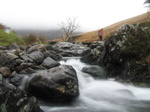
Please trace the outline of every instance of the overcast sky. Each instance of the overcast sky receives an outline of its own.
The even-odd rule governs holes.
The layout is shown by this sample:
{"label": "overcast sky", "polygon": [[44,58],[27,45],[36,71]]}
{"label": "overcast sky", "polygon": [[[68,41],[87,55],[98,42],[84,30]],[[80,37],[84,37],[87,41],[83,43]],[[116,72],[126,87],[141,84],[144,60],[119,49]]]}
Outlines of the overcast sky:
{"label": "overcast sky", "polygon": [[10,27],[13,29],[18,28],[30,28],[47,29],[59,27],[58,24],[63,21],[64,21],[68,18],[75,17],[77,17],[77,21],[80,25],[80,29],[78,30],[87,31],[92,31],[109,25],[119,21],[122,20],[144,13],[148,10],[147,9],[144,4],[143,4],[145,0],[0,0],[0,23],[1,23]]}

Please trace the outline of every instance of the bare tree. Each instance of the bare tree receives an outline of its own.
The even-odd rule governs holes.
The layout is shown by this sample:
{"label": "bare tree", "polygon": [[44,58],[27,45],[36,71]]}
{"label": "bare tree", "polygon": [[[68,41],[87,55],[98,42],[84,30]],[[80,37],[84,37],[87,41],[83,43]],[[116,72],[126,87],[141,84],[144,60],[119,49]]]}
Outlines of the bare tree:
{"label": "bare tree", "polygon": [[72,36],[74,31],[79,28],[79,24],[77,23],[76,22],[77,18],[75,16],[74,18],[70,18],[66,19],[66,22],[62,22],[59,24],[61,28],[60,31],[61,29],[61,36],[63,40],[64,41],[68,41],[70,37],[71,39]]}

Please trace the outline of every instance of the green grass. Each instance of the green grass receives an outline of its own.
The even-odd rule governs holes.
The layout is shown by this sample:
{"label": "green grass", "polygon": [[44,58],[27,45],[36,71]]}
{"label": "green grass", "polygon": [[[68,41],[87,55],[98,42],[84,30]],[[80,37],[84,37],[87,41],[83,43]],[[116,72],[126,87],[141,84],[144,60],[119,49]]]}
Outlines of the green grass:
{"label": "green grass", "polygon": [[24,43],[23,38],[19,36],[12,32],[6,33],[4,30],[0,29],[0,46],[7,46],[13,43],[19,44],[23,44]]}

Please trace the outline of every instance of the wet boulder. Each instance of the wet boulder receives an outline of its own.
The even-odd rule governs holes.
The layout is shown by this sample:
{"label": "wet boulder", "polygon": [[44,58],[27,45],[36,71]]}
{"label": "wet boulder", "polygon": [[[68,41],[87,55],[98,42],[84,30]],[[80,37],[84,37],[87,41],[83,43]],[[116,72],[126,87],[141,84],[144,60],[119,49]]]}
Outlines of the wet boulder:
{"label": "wet boulder", "polygon": [[56,61],[60,60],[62,58],[59,51],[51,50],[49,50],[43,53],[44,54],[44,58],[50,57],[51,58]]}
{"label": "wet boulder", "polygon": [[15,55],[11,53],[3,52],[4,53],[0,52],[0,67],[7,67],[11,70],[13,71],[15,68],[16,61],[15,61],[18,57]]}
{"label": "wet boulder", "polygon": [[28,91],[33,95],[40,98],[51,101],[63,101],[75,99],[79,94],[78,81],[77,77],[76,72],[72,66],[68,65],[60,65],[60,66],[52,68],[46,71],[39,73],[36,74],[30,81],[28,87]]}
{"label": "wet boulder", "polygon": [[82,53],[82,56],[81,61],[84,62],[89,63],[95,65],[93,64],[97,64],[98,65],[100,60],[99,59],[102,53],[104,45],[104,42],[100,41],[96,41],[98,42],[94,42],[90,45],[90,49],[88,49]]}
{"label": "wet boulder", "polygon": [[48,57],[43,61],[42,65],[48,69],[55,67],[60,65],[60,63],[56,61],[49,57]]}
{"label": "wet boulder", "polygon": [[36,98],[19,89],[16,89],[16,87],[9,83],[4,79],[3,79],[1,75],[0,76],[0,91],[1,89],[0,94],[0,112],[43,112],[40,108]]}
{"label": "wet boulder", "polygon": [[92,65],[89,67],[84,67],[82,68],[82,72],[83,72],[87,73],[95,78],[104,79],[108,78],[107,77],[106,70],[102,67],[96,65]]}
{"label": "wet boulder", "polygon": [[66,57],[77,56],[81,56],[81,55],[83,52],[84,51],[90,48],[88,47],[87,47],[81,44],[76,43],[74,44],[70,42],[59,42],[55,44],[51,47],[58,49],[64,53],[61,53],[61,55],[65,57],[66,55]]}
{"label": "wet boulder", "polygon": [[25,77],[25,75],[21,74],[14,74],[16,75],[12,75],[7,78],[9,79],[7,79],[9,83],[13,84],[15,87],[19,88],[23,82],[23,80]]}
{"label": "wet boulder", "polygon": [[39,65],[43,62],[44,58],[44,57],[43,53],[39,51],[37,51],[30,53],[29,56],[35,63]]}

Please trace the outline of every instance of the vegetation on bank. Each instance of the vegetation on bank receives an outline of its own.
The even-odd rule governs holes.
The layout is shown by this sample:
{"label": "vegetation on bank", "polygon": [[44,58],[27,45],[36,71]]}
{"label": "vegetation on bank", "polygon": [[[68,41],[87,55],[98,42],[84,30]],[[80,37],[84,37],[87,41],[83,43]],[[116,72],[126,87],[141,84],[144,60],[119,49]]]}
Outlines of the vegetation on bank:
{"label": "vegetation on bank", "polygon": [[9,45],[13,43],[22,44],[24,43],[23,38],[10,31],[6,31],[2,29],[0,29],[0,46],[5,46]]}
{"label": "vegetation on bank", "polygon": [[28,45],[35,43],[42,44],[47,44],[48,42],[47,43],[47,38],[45,36],[39,35],[41,36],[37,36],[34,34],[31,34],[27,35],[27,36],[23,38],[25,44]]}
{"label": "vegetation on bank", "polygon": [[22,37],[16,34],[14,33],[16,32],[11,31],[9,27],[3,26],[5,25],[0,24],[0,46],[7,46],[13,43],[19,44],[28,45],[35,43],[39,43],[40,44],[42,43],[47,44],[47,40],[46,42],[47,38],[44,36],[40,36],[42,35],[38,36],[34,35],[36,34],[30,34],[25,37]]}
{"label": "vegetation on bank", "polygon": [[139,27],[136,32],[132,32],[134,31],[130,32],[133,33],[127,37],[129,45],[124,49],[123,54],[129,57],[125,57],[131,60],[135,59],[138,60],[142,60],[145,64],[145,62],[149,64],[150,64],[150,21],[148,21],[146,22],[141,23],[140,22]]}
{"label": "vegetation on bank", "polygon": [[21,37],[14,33],[15,32],[10,31],[10,33],[8,30],[8,32],[2,29],[0,29],[0,46],[7,46],[13,43],[26,45],[30,45],[34,43],[43,44],[47,44],[46,37],[45,36],[41,36],[37,37],[36,35],[32,34],[30,34],[25,37]]}

